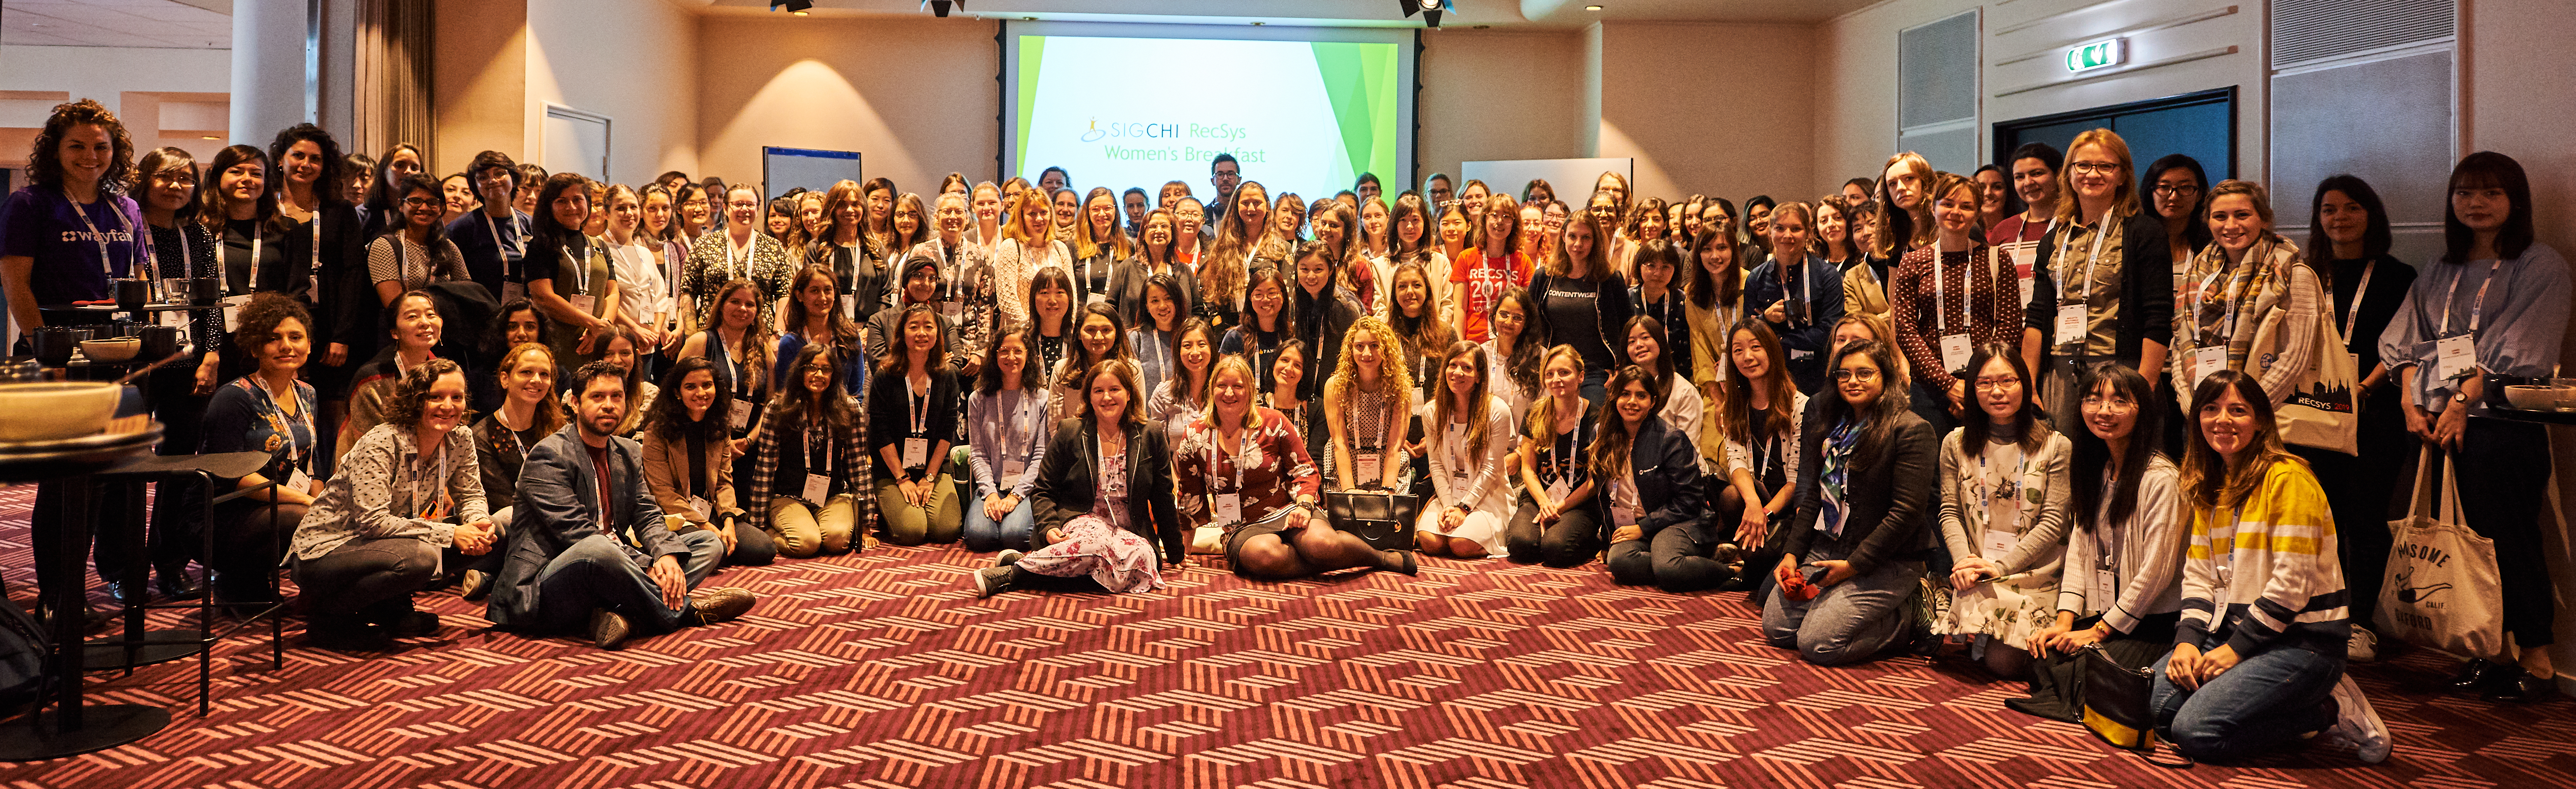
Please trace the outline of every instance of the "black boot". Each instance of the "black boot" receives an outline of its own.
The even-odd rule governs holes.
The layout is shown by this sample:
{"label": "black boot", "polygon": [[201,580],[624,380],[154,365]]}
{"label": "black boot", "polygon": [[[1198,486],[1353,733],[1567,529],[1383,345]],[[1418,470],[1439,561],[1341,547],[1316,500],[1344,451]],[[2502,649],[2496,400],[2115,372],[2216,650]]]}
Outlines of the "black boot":
{"label": "black boot", "polygon": [[2542,678],[2531,674],[2517,666],[2499,666],[2481,698],[2487,702],[2529,704],[2545,701],[2556,696],[2553,678]]}
{"label": "black boot", "polygon": [[2485,691],[2502,672],[2503,666],[2480,658],[2472,658],[2466,662],[2452,678],[2440,684],[2439,689],[2453,692],[2478,693]]}

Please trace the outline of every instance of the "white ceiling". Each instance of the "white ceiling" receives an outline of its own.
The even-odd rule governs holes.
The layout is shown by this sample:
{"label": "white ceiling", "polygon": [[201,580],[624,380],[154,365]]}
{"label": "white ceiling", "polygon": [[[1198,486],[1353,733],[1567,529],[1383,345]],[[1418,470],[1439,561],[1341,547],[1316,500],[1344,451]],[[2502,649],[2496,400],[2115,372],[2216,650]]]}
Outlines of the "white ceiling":
{"label": "white ceiling", "polygon": [[[171,0],[0,0],[0,44],[27,45],[229,49],[233,18],[225,13],[203,7],[212,3]],[[228,10],[229,2],[220,5]]]}
{"label": "white ceiling", "polygon": [[[1421,26],[1420,17],[1401,17],[1398,0],[961,0],[964,10],[952,10],[952,18],[1137,21],[1328,26]],[[1443,15],[1442,26],[1465,28],[1578,29],[1596,21],[1671,21],[1815,23],[1869,5],[1878,0],[1455,0],[1456,11]],[[921,0],[814,0],[814,16],[929,16]],[[683,5],[701,5],[721,14],[786,14],[768,11],[770,0],[675,0]],[[1599,12],[1586,9],[1595,4],[1603,6]]]}

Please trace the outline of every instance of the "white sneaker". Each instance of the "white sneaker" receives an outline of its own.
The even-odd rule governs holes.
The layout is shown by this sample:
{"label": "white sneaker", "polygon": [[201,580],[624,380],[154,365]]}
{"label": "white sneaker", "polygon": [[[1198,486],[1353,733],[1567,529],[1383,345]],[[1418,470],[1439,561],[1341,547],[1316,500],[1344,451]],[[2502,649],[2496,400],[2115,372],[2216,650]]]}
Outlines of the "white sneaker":
{"label": "white sneaker", "polygon": [[2364,663],[2378,661],[2377,638],[2374,632],[2365,627],[2355,625],[2351,629],[2347,647],[2347,662]]}
{"label": "white sneaker", "polygon": [[2390,753],[2391,745],[2389,731],[2358,687],[2347,674],[2339,679],[2331,695],[2337,706],[2337,720],[2319,738],[2330,744],[2354,749],[2356,756],[2365,763],[2376,764],[2384,761]]}

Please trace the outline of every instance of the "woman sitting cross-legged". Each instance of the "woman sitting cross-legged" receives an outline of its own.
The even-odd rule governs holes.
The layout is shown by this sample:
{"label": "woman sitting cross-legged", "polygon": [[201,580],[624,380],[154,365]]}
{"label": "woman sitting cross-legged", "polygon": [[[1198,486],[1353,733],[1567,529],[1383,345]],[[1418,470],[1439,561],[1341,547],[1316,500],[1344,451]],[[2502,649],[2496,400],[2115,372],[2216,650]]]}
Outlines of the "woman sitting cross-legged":
{"label": "woman sitting cross-legged", "polygon": [[1773,571],[1777,582],[1763,609],[1765,639],[1775,647],[1797,650],[1806,662],[1831,666],[1866,661],[1911,636],[1904,603],[1919,592],[1925,552],[1921,531],[1927,509],[1933,505],[1938,442],[1929,425],[1909,410],[1894,350],[1884,342],[1866,339],[1833,349],[1824,371],[1833,388],[1815,414],[1803,421],[1796,515],[1773,539],[1782,557]]}
{"label": "woman sitting cross-legged", "polygon": [[438,631],[439,617],[413,608],[410,594],[427,584],[441,565],[441,550],[451,546],[468,555],[482,556],[493,549],[495,530],[486,509],[472,435],[464,423],[468,396],[465,375],[453,361],[432,358],[403,372],[387,401],[382,420],[357,441],[297,527],[293,538],[294,576],[308,609],[308,636],[327,649],[380,649],[389,637],[422,637]]}
{"label": "woman sitting cross-legged", "polygon": [[1676,380],[1639,365],[1619,368],[1607,382],[1612,407],[1605,413],[1589,454],[1593,479],[1604,482],[1611,531],[1606,563],[1615,582],[1631,585],[1653,584],[1668,592],[1686,592],[1712,588],[1735,575],[1713,555],[1724,539],[1709,522],[1707,482],[1690,435],[1663,419],[1664,401],[1658,384]]}
{"label": "woman sitting cross-legged", "polygon": [[2155,666],[2150,704],[2159,728],[2180,753],[2198,760],[2231,760],[2254,756],[2319,732],[2375,763],[2387,755],[2387,731],[2344,671],[2350,624],[2330,504],[2306,463],[2285,450],[2269,399],[2252,376],[2224,369],[2202,378],[2193,395],[2181,491],[2191,515],[2181,591],[2183,602],[2173,650]]}
{"label": "woman sitting cross-legged", "polygon": [[996,334],[975,391],[968,399],[969,464],[978,498],[966,505],[961,534],[966,549],[977,553],[1030,546],[1035,526],[1035,510],[1031,500],[1050,434],[1048,392],[1037,358],[1035,330],[1027,325],[1010,324]]}
{"label": "woman sitting cross-legged", "polygon": [[[1490,364],[1485,345],[1457,340],[1449,345],[1441,366],[1436,398],[1427,411],[1424,442],[1436,498],[1423,508],[1417,526],[1416,546],[1425,554],[1477,559],[1495,555],[1502,547],[1503,525],[1510,515],[1511,494],[1506,486],[1514,440],[1509,405],[1488,393]],[[1399,269],[1400,301],[1413,297],[1408,268]]]}
{"label": "woman sitting cross-legged", "polygon": [[1238,575],[1282,581],[1355,566],[1415,572],[1412,554],[1372,549],[1358,537],[1333,529],[1317,506],[1322,477],[1304,442],[1280,411],[1255,405],[1257,379],[1241,356],[1221,358],[1211,376],[1209,408],[1195,419],[1174,464],[1182,499],[1197,525],[1218,525],[1226,531],[1225,553]]}
{"label": "woman sitting cross-legged", "polygon": [[2070,520],[2069,438],[2044,426],[2034,395],[2037,383],[2013,348],[1989,343],[1974,350],[1962,380],[1970,408],[1964,425],[1945,438],[1940,459],[1941,502],[1937,511],[1942,537],[1952,557],[1946,583],[1954,596],[1946,615],[1932,623],[1932,632],[1970,643],[1970,653],[1998,678],[2019,679],[2026,676],[2033,636],[2054,620]]}
{"label": "woman sitting cross-legged", "polygon": [[1143,592],[1163,587],[1160,565],[1183,563],[1183,528],[1174,499],[1170,474],[1171,458],[1162,429],[1144,419],[1135,364],[1125,360],[1111,358],[1094,363],[1080,378],[1084,400],[1075,416],[1057,424],[1047,449],[1033,500],[1039,528],[1034,552],[1003,551],[994,567],[978,571],[973,583],[983,597],[1027,585],[1032,576],[1075,579],[1087,577],[1109,592]]}
{"label": "woman sitting cross-legged", "polygon": [[689,530],[713,531],[723,542],[726,565],[767,565],[776,559],[777,546],[768,533],[755,527],[737,501],[732,471],[734,454],[725,416],[730,410],[729,397],[715,378],[713,363],[703,356],[680,359],[672,368],[652,403],[641,436],[646,478],[655,499],[665,513],[685,518]]}
{"label": "woman sitting cross-legged", "polygon": [[762,421],[752,448],[754,463],[747,512],[765,515],[779,554],[796,558],[849,551],[857,525],[863,522],[863,498],[855,494],[870,468],[860,450],[868,432],[853,402],[841,391],[840,368],[831,345],[809,344],[794,359],[792,384],[779,387]]}
{"label": "woman sitting cross-legged", "polygon": [[937,349],[948,347],[948,327],[931,304],[916,303],[902,307],[894,320],[898,331],[878,369],[868,395],[869,448],[880,472],[876,477],[873,498],[884,519],[887,539],[899,545],[955,542],[961,537],[962,519],[955,480],[946,470],[960,415],[954,405],[961,400],[958,379]]}

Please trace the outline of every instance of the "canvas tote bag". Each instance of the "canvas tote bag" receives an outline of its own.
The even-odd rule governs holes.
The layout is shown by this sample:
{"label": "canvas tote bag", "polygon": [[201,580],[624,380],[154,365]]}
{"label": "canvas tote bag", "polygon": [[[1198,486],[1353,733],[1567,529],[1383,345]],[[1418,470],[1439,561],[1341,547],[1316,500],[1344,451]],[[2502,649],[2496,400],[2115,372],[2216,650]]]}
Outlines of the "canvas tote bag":
{"label": "canvas tote bag", "polygon": [[2452,463],[2446,454],[2442,460],[2439,513],[2427,512],[2427,488],[2434,484],[2430,460],[2439,452],[2424,452],[2419,460],[2419,472],[2407,517],[2389,523],[2393,544],[2377,606],[2376,624],[2384,635],[2463,656],[2493,658],[2504,654],[2500,581],[2492,541],[2473,532],[2463,522]]}

